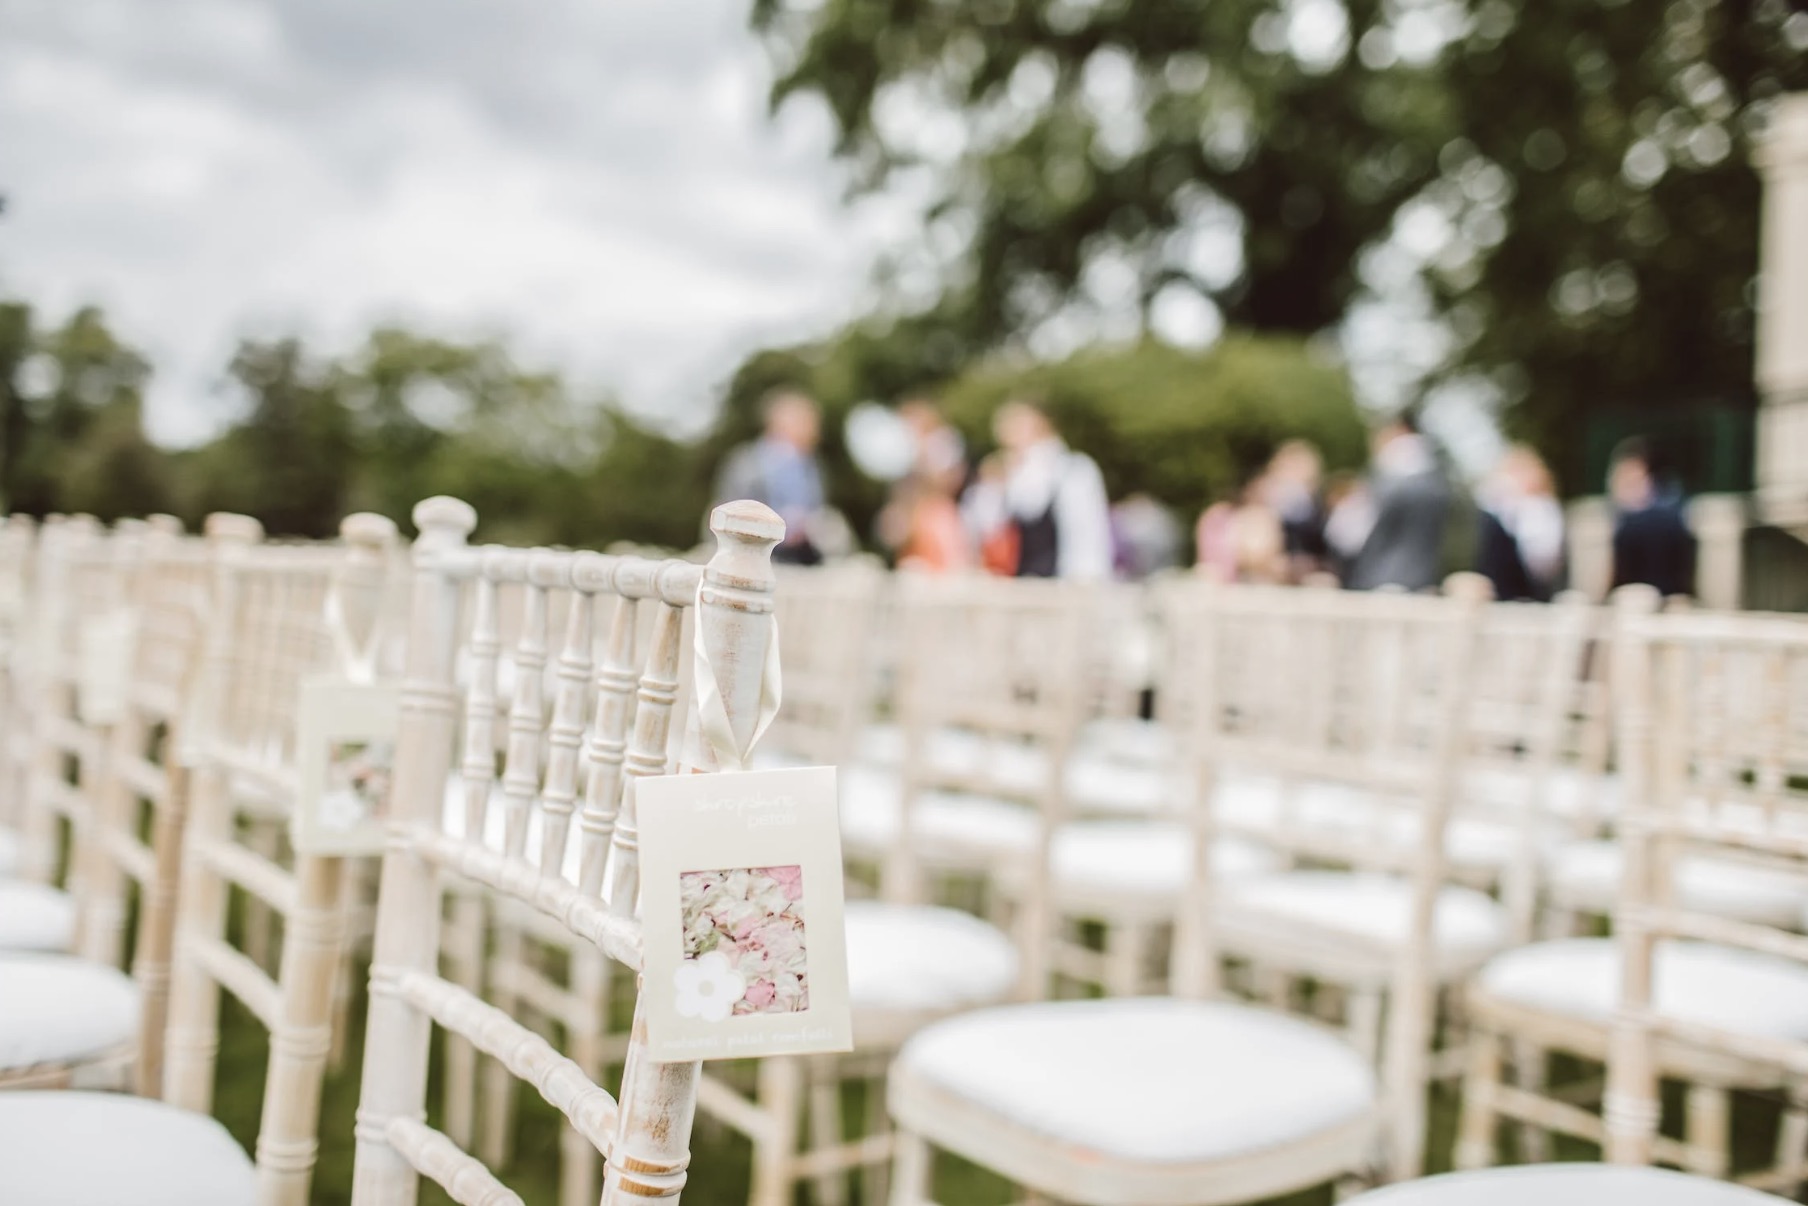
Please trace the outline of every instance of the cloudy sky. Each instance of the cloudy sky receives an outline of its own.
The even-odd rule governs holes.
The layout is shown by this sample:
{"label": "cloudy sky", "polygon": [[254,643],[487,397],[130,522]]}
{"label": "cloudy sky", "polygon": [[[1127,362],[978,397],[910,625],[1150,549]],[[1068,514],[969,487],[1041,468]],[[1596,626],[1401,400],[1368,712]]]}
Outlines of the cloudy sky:
{"label": "cloudy sky", "polygon": [[21,295],[56,313],[96,300],[159,368],[149,414],[154,436],[179,443],[204,438],[234,404],[218,381],[236,336],[294,330],[342,347],[375,321],[398,317],[440,333],[505,333],[524,356],[618,390],[635,409],[689,427],[707,418],[714,389],[742,352],[765,341],[820,333],[863,306],[876,249],[909,228],[895,201],[845,208],[825,117],[797,103],[770,121],[764,55],[746,28],[746,0],[33,0],[0,0],[0,188],[9,200],[0,225],[0,292]]}

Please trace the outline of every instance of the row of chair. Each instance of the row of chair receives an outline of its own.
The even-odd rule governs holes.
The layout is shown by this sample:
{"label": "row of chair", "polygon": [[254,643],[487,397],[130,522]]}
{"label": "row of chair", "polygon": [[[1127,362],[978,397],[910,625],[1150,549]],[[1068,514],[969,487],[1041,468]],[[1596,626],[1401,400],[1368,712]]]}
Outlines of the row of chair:
{"label": "row of chair", "polygon": [[[758,504],[730,504],[713,517],[720,546],[708,565],[583,553],[467,548],[475,517],[464,503],[438,498],[418,507],[411,563],[397,558],[388,521],[355,515],[331,545],[264,543],[251,520],[215,515],[198,541],[163,522],[104,531],[80,518],[6,525],[8,797],[16,890],[62,906],[64,926],[12,938],[0,959],[0,1075],[14,1092],[0,1093],[0,1201],[307,1202],[320,1127],[352,1127],[352,1118],[318,1118],[322,1079],[337,1036],[351,920],[346,859],[299,850],[266,855],[258,821],[291,816],[297,791],[296,700],[311,672],[356,673],[346,651],[372,650],[376,664],[402,653],[404,697],[374,931],[354,1196],[359,1202],[412,1202],[423,1174],[465,1203],[518,1200],[426,1119],[429,1031],[436,1025],[526,1080],[568,1114],[573,1131],[608,1161],[603,1201],[677,1195],[685,1179],[696,1067],[653,1065],[630,1038],[620,1094],[612,1096],[532,1030],[440,974],[440,877],[457,877],[488,901],[511,900],[591,950],[634,969],[640,961],[633,781],[671,768],[714,769],[700,743],[674,761],[669,733],[686,716],[693,685],[681,677],[679,633],[694,624],[721,657],[716,689],[734,726],[750,725],[747,667],[759,668],[771,633],[770,551],[783,527]],[[550,716],[530,711],[531,688],[516,689],[506,724],[484,724],[484,612],[502,591],[525,593],[530,628],[556,598],[565,628],[562,689]],[[211,1117],[222,988],[271,1031],[262,1116],[253,1161]],[[228,923],[241,895],[280,920],[281,937],[261,959],[227,939],[258,927]],[[591,671],[591,623],[627,636]],[[463,825],[446,823],[448,794],[463,763]],[[499,755],[505,766],[497,792],[481,789]],[[534,737],[544,734],[551,754],[544,780]],[[584,870],[565,875],[567,837]],[[121,941],[122,923],[136,911],[135,941]],[[522,801],[537,818],[531,852]],[[130,636],[95,639],[117,621]],[[130,947],[131,976],[114,966]],[[108,651],[126,664],[108,675]],[[653,638],[638,646],[644,616]]]}
{"label": "row of chair", "polygon": [[[1049,1197],[1104,1204],[1250,1201],[1330,1181],[1411,1178],[1423,1170],[1430,1086],[1462,1079],[1461,1162],[1491,1164],[1502,1118],[1603,1142],[1616,1160],[1729,1174],[1729,1092],[1784,1094],[1768,1188],[1793,1189],[1808,1135],[1795,1100],[1802,1038],[1800,787],[1803,627],[1791,619],[1657,612],[1655,599],[1628,592],[1614,608],[1490,604],[1467,578],[1438,598],[1175,584],[1144,593],[986,580],[923,580],[856,567],[771,574],[776,519],[750,503],[719,510],[712,563],[468,546],[470,509],[436,499],[420,507],[411,563],[383,520],[354,516],[335,545],[270,545],[239,517],[216,517],[198,542],[161,522],[102,533],[80,520],[0,529],[0,614],[8,647],[6,776],[23,880],[0,889],[62,902],[66,925],[1,966],[0,1069],[17,1086],[106,1084],[128,1066],[147,1096],[20,1092],[0,1099],[0,1187],[67,1203],[113,1167],[138,1191],[149,1168],[186,1202],[207,1168],[222,1200],[306,1201],[318,1127],[323,1070],[347,1032],[362,930],[374,929],[355,1199],[407,1202],[424,1174],[462,1201],[504,1202],[515,1085],[526,1080],[563,1113],[562,1202],[677,1196],[686,1181],[693,1113],[752,1140],[754,1203],[791,1203],[800,1182],[830,1206],[846,1199],[848,1169],[901,1206],[928,1200],[933,1150],[952,1152]],[[638,947],[635,779],[683,765],[711,769],[689,721],[691,625],[703,624],[732,722],[750,736],[767,640],[781,646],[787,701],[761,762],[840,764],[849,872],[872,888],[846,919],[857,1050],[849,1057],[769,1058],[752,1067],[650,1064],[633,1015]],[[404,676],[404,715],[374,927],[361,921],[359,860],[280,851],[295,792],[295,697],[303,675],[358,666]],[[273,1031],[255,1166],[208,1122],[222,985]],[[75,1027],[31,977],[81,973],[119,988],[112,1030]],[[1537,1190],[1597,1201],[1610,1184],[1713,1203],[1718,1184],[1593,1169]],[[1685,1141],[1658,1136],[1657,1076],[1689,1082]],[[1546,1083],[1551,1051],[1607,1063],[1606,1088]],[[440,1129],[425,1124],[429,1032],[444,1036]],[[85,1159],[69,1127],[139,1145],[112,1166]],[[1424,1183],[1412,1201],[1484,1201],[1489,1179]],[[868,1080],[874,1112],[850,1140],[842,1086]],[[1161,650],[1144,682],[1114,676],[1124,647]],[[228,925],[233,892],[283,923],[266,951],[257,910]],[[69,831],[64,897],[51,896],[57,818]],[[1577,938],[1578,917],[1612,912],[1613,938]],[[133,980],[113,970],[134,903]],[[106,690],[108,651],[131,660],[126,690]],[[619,1095],[597,1086],[619,1063]]]}

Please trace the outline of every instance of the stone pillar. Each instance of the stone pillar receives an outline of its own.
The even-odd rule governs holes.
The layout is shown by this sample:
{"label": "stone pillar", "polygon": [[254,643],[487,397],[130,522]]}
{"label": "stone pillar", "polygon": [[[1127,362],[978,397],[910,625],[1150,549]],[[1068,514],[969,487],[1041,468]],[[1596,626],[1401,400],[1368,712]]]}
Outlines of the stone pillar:
{"label": "stone pillar", "polygon": [[1753,158],[1764,182],[1755,375],[1762,400],[1758,428],[1757,487],[1764,519],[1800,530],[1808,526],[1808,92],[1782,97]]}

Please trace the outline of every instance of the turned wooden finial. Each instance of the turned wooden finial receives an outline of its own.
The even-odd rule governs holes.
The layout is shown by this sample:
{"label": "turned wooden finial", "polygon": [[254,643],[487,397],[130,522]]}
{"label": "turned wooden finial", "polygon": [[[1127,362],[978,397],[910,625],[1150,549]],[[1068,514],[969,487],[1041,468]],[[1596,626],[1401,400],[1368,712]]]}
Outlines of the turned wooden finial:
{"label": "turned wooden finial", "polygon": [[[775,580],[771,562],[771,551],[785,537],[785,522],[769,507],[756,501],[742,500],[723,504],[712,512],[710,526],[717,539],[717,547],[705,570],[705,591],[712,585],[750,590],[770,596]],[[770,600],[766,598],[766,609],[770,609]]]}
{"label": "turned wooden finial", "polygon": [[249,516],[227,512],[216,512],[208,515],[204,522],[203,533],[211,543],[245,545],[254,544],[264,537],[264,529],[260,522]]}
{"label": "turned wooden finial", "polygon": [[362,550],[383,551],[392,546],[398,538],[397,525],[386,516],[368,512],[359,512],[346,516],[341,522],[339,529],[341,538],[355,549]]}
{"label": "turned wooden finial", "polygon": [[475,530],[478,515],[470,504],[451,496],[435,496],[422,501],[413,508],[412,519],[420,534],[419,542],[428,544],[461,543]]}

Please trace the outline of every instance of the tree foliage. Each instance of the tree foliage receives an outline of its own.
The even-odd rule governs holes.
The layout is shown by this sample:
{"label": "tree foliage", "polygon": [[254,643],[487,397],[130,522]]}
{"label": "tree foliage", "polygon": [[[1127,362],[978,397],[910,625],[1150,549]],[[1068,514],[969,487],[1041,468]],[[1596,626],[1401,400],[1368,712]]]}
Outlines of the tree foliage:
{"label": "tree foliage", "polygon": [[[773,103],[808,94],[824,101],[861,187],[929,176],[936,200],[925,248],[941,248],[938,307],[946,321],[988,346],[1024,333],[1064,307],[1113,293],[1147,310],[1167,287],[1194,289],[1215,301],[1232,327],[1311,333],[1336,322],[1362,290],[1361,258],[1406,219],[1450,231],[1425,271],[1455,338],[1444,374],[1490,377],[1513,408],[1511,424],[1556,455],[1569,484],[1578,485],[1570,429],[1596,407],[1749,397],[1757,187],[1749,150],[1769,97],[1808,85],[1808,22],[1789,0],[987,0],[757,0],[753,14],[779,65]],[[1200,252],[1205,231],[1231,217],[1242,269],[1230,277]]]}
{"label": "tree foliage", "polygon": [[1754,278],[1758,267],[1759,182],[1751,162],[1754,135],[1770,98],[1808,85],[1808,16],[1779,0],[1674,0],[1661,4],[1573,0],[1530,7],[1488,0],[1475,8],[1468,33],[1452,49],[1446,74],[1455,125],[1435,197],[1466,234],[1432,270],[1432,281],[1464,340],[1462,366],[1494,375],[1513,403],[1509,424],[1547,449],[1572,487],[1582,483],[1577,418],[1601,407],[1752,404]]}
{"label": "tree foliage", "polygon": [[453,343],[381,328],[350,356],[319,357],[295,339],[242,342],[225,372],[240,405],[237,417],[216,438],[199,448],[170,452],[146,439],[140,414],[149,365],[114,336],[97,310],[82,310],[60,327],[37,329],[28,305],[0,305],[0,484],[13,510],[29,514],[86,511],[104,519],[169,510],[194,526],[210,511],[231,510],[256,516],[273,535],[327,537],[349,510],[375,510],[405,523],[415,501],[439,492],[458,495],[479,509],[483,539],[598,546],[622,540],[682,548],[695,543],[710,491],[703,448],[661,436],[601,400],[578,399],[556,375],[519,368],[500,345]]}

